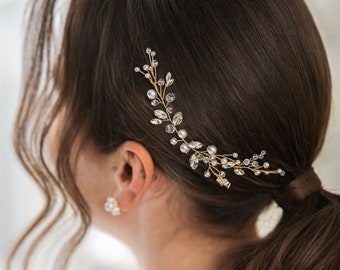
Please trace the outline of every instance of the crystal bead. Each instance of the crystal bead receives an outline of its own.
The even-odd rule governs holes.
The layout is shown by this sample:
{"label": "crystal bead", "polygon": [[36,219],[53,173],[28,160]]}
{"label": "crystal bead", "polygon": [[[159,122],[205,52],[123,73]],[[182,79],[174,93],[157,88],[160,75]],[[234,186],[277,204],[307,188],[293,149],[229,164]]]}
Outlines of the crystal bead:
{"label": "crystal bead", "polygon": [[266,163],[263,163],[263,167],[266,169],[267,169],[271,166],[270,165],[268,162],[264,162]]}
{"label": "crystal bead", "polygon": [[240,165],[241,163],[241,161],[240,160],[236,160],[235,163],[236,165]]}
{"label": "crystal bead", "polygon": [[256,160],[260,157],[256,154],[253,155],[253,160]]}
{"label": "crystal bead", "polygon": [[151,53],[151,56],[155,56],[156,54],[156,52],[155,51],[151,51],[150,55]]}
{"label": "crystal bead", "polygon": [[209,158],[207,157],[203,157],[203,162],[206,164],[210,163],[209,162]]}
{"label": "crystal bead", "polygon": [[149,65],[143,65],[143,69],[146,71],[148,71],[149,67]]}
{"label": "crystal bead", "polygon": [[150,99],[155,99],[157,96],[157,92],[153,89],[149,89],[147,92],[147,97]]}
{"label": "crystal bead", "polygon": [[266,150],[262,150],[260,154],[261,156],[265,156],[266,154]]}
{"label": "crystal bead", "polygon": [[167,113],[162,110],[155,110],[154,113],[155,116],[163,120],[166,120],[168,117]]}
{"label": "crystal bead", "polygon": [[173,124],[176,125],[176,126],[181,124],[183,119],[183,116],[182,112],[178,112],[174,115],[173,120]]}
{"label": "crystal bead", "polygon": [[221,160],[221,164],[224,165],[226,165],[228,163],[228,159],[226,158],[222,158]]}
{"label": "crystal bead", "polygon": [[158,65],[158,61],[157,60],[153,60],[151,64],[152,67],[157,67]]}
{"label": "crystal bead", "polygon": [[176,129],[174,125],[170,124],[169,124],[165,126],[165,132],[169,134],[174,133]]}
{"label": "crystal bead", "polygon": [[149,79],[150,78],[150,74],[148,73],[147,73],[143,76],[145,76],[145,78]]}
{"label": "crystal bead", "polygon": [[277,169],[277,173],[281,175],[279,176],[284,176],[285,175],[285,171],[284,171],[281,169]]}
{"label": "crystal bead", "polygon": [[224,178],[226,175],[227,174],[223,171],[220,171],[219,175]]}
{"label": "crystal bead", "polygon": [[174,101],[175,99],[175,94],[173,93],[168,93],[165,98],[168,103],[170,103]]}
{"label": "crystal bead", "polygon": [[178,139],[174,137],[170,139],[170,143],[173,145],[176,145],[178,143]]}
{"label": "crystal bead", "polygon": [[164,86],[165,82],[163,78],[160,78],[157,83],[159,86]]}
{"label": "crystal bead", "polygon": [[182,143],[180,146],[180,151],[183,153],[188,153],[190,149],[190,148],[186,143]]}
{"label": "crystal bead", "polygon": [[153,106],[157,106],[159,103],[159,101],[155,99],[154,98],[151,102],[152,107]]}
{"label": "crystal bead", "polygon": [[237,175],[241,176],[245,174],[244,170],[240,169],[235,169],[234,171],[236,175]]}
{"label": "crystal bead", "polygon": [[252,166],[256,167],[260,166],[259,165],[258,161],[253,161],[252,164]]}
{"label": "crystal bead", "polygon": [[256,176],[258,176],[262,173],[259,171],[255,171],[254,174]]}
{"label": "crystal bead", "polygon": [[218,163],[217,160],[213,160],[212,162],[211,160],[211,165],[215,167],[215,165],[216,167]]}
{"label": "crystal bead", "polygon": [[185,139],[186,138],[188,134],[186,130],[184,129],[182,129],[178,131],[178,135],[181,139]]}
{"label": "crystal bead", "polygon": [[166,109],[167,113],[172,114],[173,112],[173,108],[171,107],[167,107]]}
{"label": "crystal bead", "polygon": [[146,53],[149,54],[152,52],[150,48],[146,48]]}
{"label": "crystal bead", "polygon": [[209,172],[208,170],[204,172],[204,177],[208,178],[209,177],[211,176],[210,170]]}
{"label": "crystal bead", "polygon": [[140,68],[139,67],[135,67],[134,70],[136,72],[140,72]]}
{"label": "crystal bead", "polygon": [[105,211],[110,212],[113,208],[114,207],[113,204],[106,202],[104,206]]}
{"label": "crystal bead", "polygon": [[249,159],[245,159],[243,162],[244,165],[248,166],[250,164],[250,160]]}
{"label": "crystal bead", "polygon": [[153,118],[155,119],[150,120],[151,124],[156,125],[158,125],[162,124],[162,120],[158,118]]}
{"label": "crystal bead", "polygon": [[238,154],[236,153],[231,154],[233,155],[233,158],[237,158],[238,156]]}
{"label": "crystal bead", "polygon": [[216,146],[212,145],[209,145],[207,148],[207,152],[211,155],[212,155],[216,154],[217,150]]}

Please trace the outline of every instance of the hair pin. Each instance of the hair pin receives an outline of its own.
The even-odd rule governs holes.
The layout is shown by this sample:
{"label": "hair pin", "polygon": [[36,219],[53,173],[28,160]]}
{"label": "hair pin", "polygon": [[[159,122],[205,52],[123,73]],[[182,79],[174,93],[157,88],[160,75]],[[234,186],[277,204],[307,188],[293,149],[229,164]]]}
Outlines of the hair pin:
{"label": "hair pin", "polygon": [[181,152],[186,154],[192,152],[189,161],[190,167],[194,170],[198,168],[200,162],[205,163],[207,168],[204,173],[204,177],[208,178],[215,175],[217,183],[229,189],[231,184],[226,177],[226,172],[222,169],[233,169],[235,174],[241,176],[245,174],[245,170],[251,171],[257,176],[262,173],[267,174],[278,174],[284,177],[285,173],[282,169],[270,170],[270,165],[267,161],[260,164],[259,160],[263,160],[267,152],[263,149],[260,154],[254,154],[251,158],[247,158],[242,161],[238,158],[238,153],[224,154],[217,154],[217,147],[214,145],[208,145],[204,150],[204,145],[202,142],[188,139],[188,131],[179,127],[184,120],[182,111],[174,112],[173,108],[170,104],[175,101],[176,97],[174,93],[167,91],[174,82],[174,79],[169,71],[164,78],[157,78],[157,70],[158,62],[155,58],[156,52],[147,47],[146,52],[148,56],[149,63],[144,65],[142,69],[135,66],[134,71],[142,74],[150,82],[153,87],[147,91],[147,96],[151,101],[151,105],[155,107],[154,114],[155,118],[150,120],[151,124],[156,125],[160,125],[166,123],[165,128],[165,132],[169,134],[176,134],[169,140],[172,145],[180,144],[179,148]]}

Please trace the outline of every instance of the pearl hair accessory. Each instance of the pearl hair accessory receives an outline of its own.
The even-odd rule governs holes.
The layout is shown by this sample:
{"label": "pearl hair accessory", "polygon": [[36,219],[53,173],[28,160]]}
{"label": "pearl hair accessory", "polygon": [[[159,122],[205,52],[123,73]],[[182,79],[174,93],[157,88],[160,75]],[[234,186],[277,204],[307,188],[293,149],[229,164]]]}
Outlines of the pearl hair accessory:
{"label": "pearl hair accessory", "polygon": [[165,129],[165,133],[176,135],[169,140],[172,145],[180,144],[179,148],[181,152],[186,154],[192,152],[189,161],[190,166],[193,170],[197,169],[200,162],[206,164],[207,168],[204,173],[204,177],[208,178],[214,175],[219,184],[229,189],[231,184],[227,178],[224,169],[233,169],[235,174],[241,176],[245,174],[245,170],[250,170],[257,176],[262,173],[267,174],[278,174],[284,177],[285,173],[282,169],[270,170],[270,165],[267,161],[261,164],[258,161],[263,159],[266,154],[266,150],[262,150],[260,154],[254,154],[251,158],[247,158],[242,161],[238,157],[238,153],[224,154],[217,154],[217,147],[214,145],[209,145],[203,151],[204,144],[199,141],[187,139],[188,135],[187,130],[179,127],[183,121],[183,112],[174,112],[170,104],[175,101],[176,95],[172,92],[167,92],[168,88],[174,83],[174,79],[169,71],[164,78],[157,78],[157,70],[158,62],[155,58],[156,52],[147,47],[146,52],[150,63],[144,65],[142,69],[138,67],[133,68],[135,72],[140,73],[150,82],[153,87],[147,91],[147,96],[150,100],[152,106],[156,107],[154,114],[155,118],[150,120],[151,124],[156,125],[160,125],[166,122]]}

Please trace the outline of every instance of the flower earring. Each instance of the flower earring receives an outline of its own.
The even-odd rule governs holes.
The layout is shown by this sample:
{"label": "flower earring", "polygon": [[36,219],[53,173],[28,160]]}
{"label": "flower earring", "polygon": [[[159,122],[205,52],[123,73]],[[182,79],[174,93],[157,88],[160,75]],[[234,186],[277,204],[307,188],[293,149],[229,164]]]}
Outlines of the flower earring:
{"label": "flower earring", "polygon": [[121,210],[118,203],[117,199],[113,197],[107,197],[106,202],[104,205],[104,207],[105,211],[110,213],[114,216],[119,216],[121,214]]}

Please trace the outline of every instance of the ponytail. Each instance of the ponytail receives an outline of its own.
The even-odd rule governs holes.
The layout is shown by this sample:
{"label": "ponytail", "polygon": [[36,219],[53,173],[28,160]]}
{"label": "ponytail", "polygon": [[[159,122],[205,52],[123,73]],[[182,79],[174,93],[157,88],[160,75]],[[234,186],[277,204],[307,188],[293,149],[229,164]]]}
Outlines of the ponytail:
{"label": "ponytail", "polygon": [[317,176],[311,168],[302,176],[293,181],[281,192],[272,196],[283,209],[283,214],[279,223],[273,231],[264,238],[253,244],[237,252],[234,257],[231,269],[244,270],[288,269],[291,270],[336,270],[340,269],[340,196],[326,191],[318,184],[319,180]]}

